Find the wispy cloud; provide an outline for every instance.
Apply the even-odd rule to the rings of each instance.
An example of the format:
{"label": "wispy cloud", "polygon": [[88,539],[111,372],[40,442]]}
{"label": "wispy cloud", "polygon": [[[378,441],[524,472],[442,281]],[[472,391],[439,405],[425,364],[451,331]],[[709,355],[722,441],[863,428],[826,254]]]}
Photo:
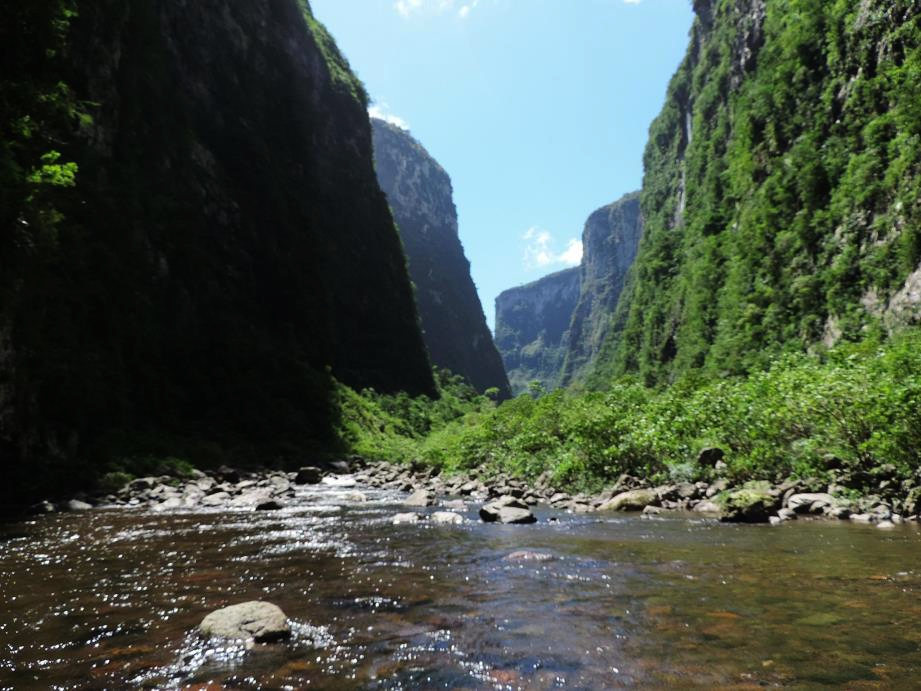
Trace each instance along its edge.
{"label": "wispy cloud", "polygon": [[549,231],[535,226],[530,228],[523,234],[522,239],[525,243],[523,262],[526,269],[544,269],[555,266],[577,266],[581,261],[583,253],[583,246],[581,241],[575,238],[568,240],[566,248],[561,252],[557,252],[555,240]]}
{"label": "wispy cloud", "polygon": [[406,120],[391,112],[386,103],[376,103],[367,109],[370,117],[382,120],[405,130],[409,130],[409,125]]}
{"label": "wispy cloud", "polygon": [[451,13],[461,19],[466,19],[476,7],[480,4],[480,0],[396,0],[393,7],[401,16],[408,18],[414,15],[423,13],[440,14]]}
{"label": "wispy cloud", "polygon": [[642,0],[624,0],[622,1],[626,4],[636,5],[641,4]]}

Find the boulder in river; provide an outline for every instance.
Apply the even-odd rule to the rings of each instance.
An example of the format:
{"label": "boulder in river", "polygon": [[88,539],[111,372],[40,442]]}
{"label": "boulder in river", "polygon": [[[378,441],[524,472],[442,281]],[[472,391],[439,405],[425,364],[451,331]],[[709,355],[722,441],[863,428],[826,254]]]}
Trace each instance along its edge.
{"label": "boulder in river", "polygon": [[300,468],[295,478],[295,484],[301,485],[310,484],[317,484],[321,482],[323,475],[322,471],[319,468],[310,466]]}
{"label": "boulder in river", "polygon": [[392,524],[395,525],[414,524],[419,522],[423,518],[420,514],[413,512],[409,513],[402,513],[394,515],[391,520]]}
{"label": "boulder in river", "polygon": [[505,561],[522,562],[526,562],[530,561],[539,562],[544,562],[553,560],[553,555],[545,553],[527,550],[522,550],[511,553],[505,557]]}
{"label": "boulder in river", "polygon": [[277,606],[268,602],[252,601],[231,606],[217,610],[206,616],[199,626],[199,631],[203,636],[243,641],[254,641],[258,643],[266,643],[284,640],[290,637],[291,630],[284,612]]}
{"label": "boulder in river", "polygon": [[720,520],[724,522],[759,523],[767,523],[777,507],[779,501],[771,492],[769,483],[763,482],[751,482],[745,484],[742,488],[728,491],[718,495],[715,503],[719,505],[721,509]]}
{"label": "boulder in river", "polygon": [[274,511],[279,510],[283,508],[283,504],[279,501],[274,499],[268,499],[270,500],[263,501],[259,503],[255,507],[257,511]]}
{"label": "boulder in river", "polygon": [[453,525],[462,524],[466,521],[463,516],[457,513],[451,512],[436,512],[431,515],[432,522],[436,524],[447,525]]}
{"label": "boulder in river", "polygon": [[75,512],[78,511],[84,511],[92,509],[92,505],[77,499],[73,499],[68,501],[65,506],[67,511]]}
{"label": "boulder in river", "polygon": [[535,523],[537,519],[528,508],[527,504],[520,499],[510,496],[504,496],[480,508],[479,514],[482,520],[489,523],[498,522],[505,524],[526,524]]}
{"label": "boulder in river", "polygon": [[798,514],[811,514],[816,515],[827,514],[833,509],[838,507],[846,503],[837,499],[832,495],[825,493],[801,493],[797,494],[792,494],[787,501],[787,507]]}
{"label": "boulder in river", "polygon": [[405,506],[422,508],[432,506],[435,502],[431,494],[425,490],[418,490],[408,497],[404,504]]}
{"label": "boulder in river", "polygon": [[649,489],[636,489],[618,494],[608,501],[601,505],[600,510],[605,511],[641,511],[650,505],[657,503],[658,499],[656,491]]}

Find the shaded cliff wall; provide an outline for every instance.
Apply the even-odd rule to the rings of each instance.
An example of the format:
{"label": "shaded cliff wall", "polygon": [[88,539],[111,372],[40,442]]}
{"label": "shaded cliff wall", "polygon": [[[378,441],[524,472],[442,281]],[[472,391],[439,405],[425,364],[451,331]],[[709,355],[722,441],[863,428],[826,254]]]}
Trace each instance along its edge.
{"label": "shaded cliff wall", "polygon": [[414,284],[424,338],[432,363],[462,376],[480,392],[493,388],[499,389],[500,398],[509,398],[510,388],[502,361],[489,330],[458,232],[457,215],[450,176],[407,131],[378,119],[372,119],[376,168],[378,178],[392,208],[407,256],[411,278]]}

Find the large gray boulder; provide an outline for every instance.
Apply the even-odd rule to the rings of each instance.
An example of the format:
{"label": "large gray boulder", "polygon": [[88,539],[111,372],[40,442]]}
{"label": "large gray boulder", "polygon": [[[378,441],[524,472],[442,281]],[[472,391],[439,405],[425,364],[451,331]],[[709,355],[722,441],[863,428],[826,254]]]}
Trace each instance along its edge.
{"label": "large gray boulder", "polygon": [[529,509],[527,504],[520,499],[510,496],[504,496],[480,508],[479,514],[482,520],[489,523],[497,522],[505,524],[526,524],[535,523],[537,519]]}
{"label": "large gray boulder", "polygon": [[425,490],[418,490],[408,497],[404,504],[404,505],[409,507],[424,508],[434,505],[435,501],[431,494]]}
{"label": "large gray boulder", "polygon": [[199,632],[204,636],[243,641],[253,641],[259,643],[275,642],[289,638],[291,631],[285,614],[278,606],[267,602],[253,601],[230,606],[213,612],[206,616],[199,626]]}
{"label": "large gray boulder", "polygon": [[638,489],[620,493],[608,501],[604,502],[600,507],[600,511],[642,511],[648,506],[658,502],[658,496],[656,491],[651,489]]}

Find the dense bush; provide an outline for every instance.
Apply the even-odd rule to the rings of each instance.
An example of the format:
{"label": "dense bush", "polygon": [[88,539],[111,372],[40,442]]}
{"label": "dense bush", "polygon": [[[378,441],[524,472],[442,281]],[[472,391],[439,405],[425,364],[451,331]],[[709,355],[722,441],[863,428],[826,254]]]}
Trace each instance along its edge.
{"label": "dense bush", "polygon": [[[687,379],[661,392],[645,387],[635,380],[623,380],[605,392],[581,393],[559,390],[538,398],[526,394],[498,406],[471,396],[450,396],[433,408],[427,400],[348,394],[355,441],[359,451],[396,460],[420,459],[447,470],[482,468],[531,478],[550,470],[561,485],[594,490],[625,472],[660,481],[706,477],[708,470],[696,464],[699,451],[717,445],[725,451],[730,474],[739,480],[823,476],[830,465],[838,466],[856,483],[865,482],[886,465],[893,474],[907,476],[921,465],[921,332],[911,332],[884,344],[872,342],[845,346],[823,354],[783,356],[768,369],[750,376],[707,381]],[[357,424],[356,411],[365,416]]]}

